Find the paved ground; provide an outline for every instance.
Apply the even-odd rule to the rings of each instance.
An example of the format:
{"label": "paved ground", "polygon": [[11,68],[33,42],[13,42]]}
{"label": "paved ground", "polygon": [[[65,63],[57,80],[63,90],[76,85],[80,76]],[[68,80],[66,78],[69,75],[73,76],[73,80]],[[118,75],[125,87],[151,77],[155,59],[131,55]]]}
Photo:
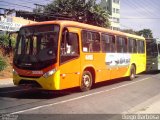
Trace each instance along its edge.
{"label": "paved ground", "polygon": [[4,79],[0,79],[0,87],[6,85],[12,85],[13,87],[13,82],[12,78],[8,78]]}
{"label": "paved ground", "polygon": [[[139,114],[143,114],[154,113],[160,114],[160,74],[144,74],[139,76],[133,81],[127,81],[123,79],[119,79],[98,84],[92,90],[83,93],[78,91],[78,89],[72,89],[58,92],[54,91],[45,91],[37,90],[26,87],[17,87],[13,85],[11,80],[4,80],[9,84],[7,85],[2,79],[0,82],[0,113],[25,114],[40,114],[38,115],[45,114],[85,114],[105,114],[103,115],[110,114],[132,114],[130,113]],[[116,119],[116,116],[111,116],[110,118]],[[89,117],[96,119],[95,115]],[[105,116],[98,116],[101,117],[107,117]],[[66,116],[61,117],[65,118]],[[76,116],[72,118],[76,118]]]}

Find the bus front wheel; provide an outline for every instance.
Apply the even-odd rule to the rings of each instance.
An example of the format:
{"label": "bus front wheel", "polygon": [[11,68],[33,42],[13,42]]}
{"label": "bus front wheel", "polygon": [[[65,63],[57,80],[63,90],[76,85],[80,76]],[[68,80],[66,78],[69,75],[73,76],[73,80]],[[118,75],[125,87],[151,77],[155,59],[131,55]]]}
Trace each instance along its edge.
{"label": "bus front wheel", "polygon": [[90,90],[92,86],[92,81],[93,83],[92,79],[92,75],[91,72],[87,71],[84,71],[82,75],[81,83],[80,88],[82,92],[84,92]]}
{"label": "bus front wheel", "polygon": [[130,74],[129,79],[132,80],[135,78],[136,74],[136,69],[134,65],[132,65],[130,69]]}

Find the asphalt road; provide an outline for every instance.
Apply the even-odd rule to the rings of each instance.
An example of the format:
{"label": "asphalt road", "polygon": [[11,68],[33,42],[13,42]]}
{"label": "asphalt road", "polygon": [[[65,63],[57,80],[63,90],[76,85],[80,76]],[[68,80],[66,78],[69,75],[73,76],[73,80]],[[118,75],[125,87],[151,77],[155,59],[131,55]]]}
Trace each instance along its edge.
{"label": "asphalt road", "polygon": [[[31,114],[38,115],[46,114],[48,115],[40,118],[46,117],[45,118],[50,116],[48,114],[54,114],[58,115],[60,114],[64,114],[62,118],[66,118],[65,114],[83,114],[81,117],[82,118],[84,114],[88,114],[92,115],[87,119],[93,118],[98,119],[101,117],[107,117],[102,115],[103,114],[115,114],[130,113],[134,113],[138,111],[143,111],[143,107],[154,102],[155,101],[160,100],[160,73],[155,73],[151,74],[144,74],[138,75],[136,79],[132,81],[128,81],[125,79],[118,79],[101,83],[95,85],[93,89],[87,92],[80,92],[77,88],[56,92],[58,91],[46,91],[38,90],[27,87],[17,87],[10,83],[8,84],[0,84],[0,114],[10,113],[11,114]],[[100,116],[94,116],[95,114],[102,114]],[[79,116],[69,116],[74,118]]]}

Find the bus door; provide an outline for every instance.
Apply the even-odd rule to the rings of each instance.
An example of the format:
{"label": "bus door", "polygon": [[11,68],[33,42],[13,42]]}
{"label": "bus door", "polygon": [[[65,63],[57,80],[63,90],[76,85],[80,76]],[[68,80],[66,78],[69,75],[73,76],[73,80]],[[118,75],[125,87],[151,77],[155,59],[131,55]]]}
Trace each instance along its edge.
{"label": "bus door", "polygon": [[80,54],[79,39],[80,33],[79,29],[69,27],[71,28],[64,28],[63,33],[62,31],[62,36],[60,46],[60,88],[63,89],[79,86],[80,74]]}

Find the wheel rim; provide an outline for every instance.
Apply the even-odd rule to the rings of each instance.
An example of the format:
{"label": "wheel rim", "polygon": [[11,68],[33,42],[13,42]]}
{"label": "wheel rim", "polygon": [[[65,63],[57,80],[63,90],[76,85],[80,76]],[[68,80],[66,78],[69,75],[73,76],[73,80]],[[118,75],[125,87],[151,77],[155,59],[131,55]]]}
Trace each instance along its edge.
{"label": "wheel rim", "polygon": [[91,80],[89,75],[85,74],[84,76],[83,74],[83,82],[84,86],[88,88],[90,85]]}

